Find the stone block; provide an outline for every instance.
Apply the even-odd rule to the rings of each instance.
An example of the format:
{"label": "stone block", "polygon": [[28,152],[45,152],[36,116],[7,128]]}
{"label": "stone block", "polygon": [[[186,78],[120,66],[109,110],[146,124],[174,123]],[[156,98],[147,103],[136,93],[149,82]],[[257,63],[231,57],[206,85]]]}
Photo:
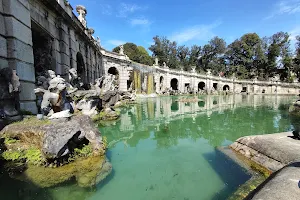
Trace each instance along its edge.
{"label": "stone block", "polygon": [[7,43],[6,39],[1,36],[0,37],[0,56],[3,57],[7,57]]}
{"label": "stone block", "polygon": [[19,61],[15,60],[13,61],[9,61],[9,66],[10,66],[17,70],[17,73],[20,79],[20,80],[32,82],[35,82],[35,71],[34,66],[35,65],[26,63]]}
{"label": "stone block", "polygon": [[5,59],[0,57],[0,69],[8,67],[9,65],[8,66],[8,61]]}
{"label": "stone block", "polygon": [[0,13],[3,13],[3,0],[0,0]]}
{"label": "stone block", "polygon": [[31,27],[31,23],[30,12],[28,8],[28,1],[22,0],[4,0],[3,3],[3,12],[6,14],[14,16],[14,17],[26,25],[26,26]]}
{"label": "stone block", "polygon": [[[0,31],[0,35],[4,36],[5,34],[5,29],[6,31],[5,26],[4,16],[0,14],[0,28],[1,26]],[[1,1],[0,4],[1,6]]]}
{"label": "stone block", "polygon": [[26,26],[12,17],[5,17],[6,35],[8,37],[12,37],[16,38],[20,40],[26,44],[28,44],[32,46],[32,34],[31,29]]}
{"label": "stone block", "polygon": [[7,57],[10,58],[15,58],[28,63],[34,63],[34,59],[32,46],[28,45],[17,39],[12,38],[8,38],[10,39],[7,39]]}
{"label": "stone block", "polygon": [[29,102],[25,101],[21,101],[20,104],[21,111],[22,110],[24,110],[32,112],[33,114],[37,114],[38,113],[36,103],[35,101],[27,101]]}
{"label": "stone block", "polygon": [[36,88],[34,83],[27,82],[21,81],[19,82],[21,82],[20,91],[21,91],[20,96],[20,100],[25,101],[29,101],[33,100],[32,101],[36,99],[36,94],[35,96],[34,89]]}
{"label": "stone block", "polygon": [[65,65],[70,66],[70,57],[67,55],[63,53],[61,53],[61,61],[60,59],[61,62],[60,63]]}

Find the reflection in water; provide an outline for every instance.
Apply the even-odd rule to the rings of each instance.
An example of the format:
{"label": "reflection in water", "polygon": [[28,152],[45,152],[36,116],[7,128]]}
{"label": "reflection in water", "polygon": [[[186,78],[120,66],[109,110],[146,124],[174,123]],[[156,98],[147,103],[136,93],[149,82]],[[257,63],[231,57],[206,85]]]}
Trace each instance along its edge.
{"label": "reflection in water", "polygon": [[107,155],[113,166],[113,174],[95,188],[89,189],[82,189],[75,185],[75,181],[50,189],[39,189],[34,186],[9,178],[6,173],[0,174],[0,193],[4,199],[51,199],[55,200],[74,199],[99,200],[97,199],[109,200],[130,199],[134,200],[171,199],[225,199],[240,185],[249,179],[249,175],[215,148],[228,145],[238,138],[247,135],[262,134],[286,131],[292,129],[286,109],[278,109],[291,102],[291,98],[278,96],[200,96],[199,101],[186,103],[176,101],[178,97],[166,97],[146,99],[128,108],[124,108],[121,112],[121,119],[112,126],[100,128],[102,133],[107,137],[109,149]]}

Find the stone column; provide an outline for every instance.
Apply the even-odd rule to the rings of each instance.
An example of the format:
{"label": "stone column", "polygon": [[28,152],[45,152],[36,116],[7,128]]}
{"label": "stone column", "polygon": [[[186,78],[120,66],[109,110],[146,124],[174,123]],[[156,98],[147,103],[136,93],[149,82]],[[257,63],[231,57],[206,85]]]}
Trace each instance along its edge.
{"label": "stone column", "polygon": [[[37,109],[35,101],[36,97],[33,90],[35,87],[35,78],[34,61],[32,43],[31,21],[30,10],[30,6],[28,1],[22,0],[0,0],[0,41],[1,45],[0,56],[0,61],[3,66],[9,66],[9,67],[17,70],[17,73],[20,79],[21,86],[20,87],[21,92],[20,95],[20,105],[22,110],[27,110],[33,113],[37,113]],[[6,57],[8,59],[5,61]]]}

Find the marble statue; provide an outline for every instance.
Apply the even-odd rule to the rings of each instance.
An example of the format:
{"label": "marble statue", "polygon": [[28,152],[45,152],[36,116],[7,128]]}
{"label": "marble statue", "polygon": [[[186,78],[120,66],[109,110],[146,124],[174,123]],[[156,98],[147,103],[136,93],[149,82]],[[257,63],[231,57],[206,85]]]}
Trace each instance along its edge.
{"label": "marble statue", "polygon": [[211,69],[207,69],[207,71],[206,75],[210,76],[212,73],[211,74]]}
{"label": "marble statue", "polygon": [[81,81],[80,77],[79,77],[76,69],[75,68],[71,68],[69,71],[69,87],[72,89],[80,89],[83,85],[83,83]]}
{"label": "marble statue", "polygon": [[120,45],[119,55],[120,53],[120,55],[124,55],[124,46],[122,45]]}
{"label": "marble statue", "polygon": [[87,11],[85,7],[80,5],[79,4],[76,8],[76,10],[79,15],[78,14],[78,19],[82,24],[85,28],[87,28],[87,24],[86,17]]}
{"label": "marble statue", "polygon": [[159,61],[157,57],[155,57],[155,64],[153,65],[158,66],[159,65],[158,61]]}
{"label": "marble statue", "polygon": [[70,115],[75,112],[74,111],[73,107],[67,98],[67,84],[65,80],[66,79],[61,78],[59,75],[57,76],[49,70],[49,74],[51,79],[49,82],[49,86],[47,89],[40,87],[39,87],[34,90],[36,95],[38,96],[42,96],[40,104],[40,112],[44,115],[49,117],[50,119],[55,118],[59,118],[70,117]]}
{"label": "marble statue", "polygon": [[97,36],[96,41],[97,44],[100,48],[101,46],[101,41],[99,36]]}
{"label": "marble statue", "polygon": [[167,68],[166,62],[163,62],[163,68]]}
{"label": "marble statue", "polygon": [[0,70],[0,130],[6,124],[16,121],[23,119],[20,113],[19,96],[20,89],[19,91],[20,83],[19,78],[17,75],[16,70],[12,70],[11,68],[4,68]]}

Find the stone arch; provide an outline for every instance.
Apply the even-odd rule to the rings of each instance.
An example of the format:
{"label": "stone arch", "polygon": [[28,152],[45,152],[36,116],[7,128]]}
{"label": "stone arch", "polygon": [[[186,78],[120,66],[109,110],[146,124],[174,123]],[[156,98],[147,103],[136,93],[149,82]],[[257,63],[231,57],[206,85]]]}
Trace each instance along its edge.
{"label": "stone arch", "polygon": [[171,86],[172,90],[178,90],[178,79],[174,78],[171,80]]}
{"label": "stone arch", "polygon": [[223,91],[229,91],[230,89],[229,85],[224,85],[223,87]]}
{"label": "stone arch", "polygon": [[215,91],[216,90],[217,92],[218,88],[218,83],[213,83],[213,87]]}
{"label": "stone arch", "polygon": [[159,87],[160,91],[163,90],[163,85],[164,77],[162,76],[160,76],[159,83],[160,83]]}
{"label": "stone arch", "polygon": [[85,66],[83,57],[81,53],[79,51],[76,56],[77,68],[77,72],[79,76],[80,76],[82,80],[85,80]]}
{"label": "stone arch", "polygon": [[205,82],[199,82],[198,85],[198,91],[203,90],[205,90],[205,86],[206,86]]}
{"label": "stone arch", "polygon": [[111,74],[117,76],[119,75],[119,73],[116,67],[110,67],[108,70],[108,74]]}

